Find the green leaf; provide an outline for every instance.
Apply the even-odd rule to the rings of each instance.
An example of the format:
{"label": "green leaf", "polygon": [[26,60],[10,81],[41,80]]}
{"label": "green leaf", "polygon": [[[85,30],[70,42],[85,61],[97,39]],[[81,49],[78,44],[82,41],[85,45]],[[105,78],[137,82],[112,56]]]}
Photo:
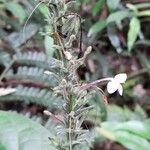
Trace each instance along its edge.
{"label": "green leaf", "polygon": [[6,9],[10,11],[13,15],[17,17],[20,23],[23,23],[27,16],[27,15],[24,9],[20,4],[12,2],[7,2],[9,3],[5,3],[5,5]]}
{"label": "green leaf", "polygon": [[122,49],[119,37],[118,38],[117,34],[113,29],[113,27],[109,27],[108,25],[107,30],[107,34],[109,39],[111,43],[118,53],[122,52]]}
{"label": "green leaf", "polygon": [[148,150],[150,147],[150,143],[145,139],[139,136],[133,134],[129,132],[121,131],[116,131],[118,132],[114,133],[116,137],[116,141],[120,143],[126,147],[127,149],[134,150]]}
{"label": "green leaf", "polygon": [[26,26],[24,30],[25,31],[21,30],[18,32],[14,32],[12,33],[8,36],[3,39],[6,41],[16,52],[18,48],[22,45],[28,40],[33,37],[38,30],[38,28],[37,24],[30,24]]}
{"label": "green leaf", "polygon": [[0,64],[5,66],[5,67],[9,64],[10,60],[10,56],[7,52],[0,50]]}
{"label": "green leaf", "polygon": [[33,66],[45,69],[46,70],[53,71],[60,70],[60,68],[64,70],[64,68],[62,68],[62,64],[61,61],[58,60],[54,58],[49,58],[42,52],[34,52],[28,51],[30,52],[25,52],[19,53],[21,52],[16,53],[15,58],[15,63],[17,63],[17,64],[25,66],[25,65],[28,66]]}
{"label": "green leaf", "polygon": [[128,45],[127,43],[128,47],[128,51],[132,51],[131,50],[137,38],[138,34],[140,30],[140,23],[139,19],[134,17],[135,18],[132,18],[129,25],[128,38]]}
{"label": "green leaf", "polygon": [[54,41],[52,37],[49,36],[45,36],[44,44],[45,46],[46,53],[49,58],[53,56],[54,51],[53,44],[54,46]]}
{"label": "green leaf", "polygon": [[0,150],[6,150],[2,144],[0,142]]}
{"label": "green leaf", "polygon": [[118,124],[115,128],[114,126],[114,129],[115,131],[120,130],[129,132],[133,134],[135,134],[146,139],[150,140],[150,136],[149,132],[150,134],[150,129],[146,126],[145,125],[143,122],[137,121],[131,121],[127,122]]}
{"label": "green leaf", "polygon": [[136,7],[134,6],[136,5],[128,4],[126,5],[128,9],[129,8],[131,11],[135,12],[136,16],[138,13],[138,11]]}
{"label": "green leaf", "polygon": [[100,0],[96,2],[92,8],[92,12],[94,16],[95,15],[101,10],[104,5],[106,0]]}
{"label": "green leaf", "polygon": [[146,10],[144,11],[143,11],[139,13],[138,12],[138,16],[148,16],[149,18],[150,14],[150,10]]}
{"label": "green leaf", "polygon": [[16,91],[16,92],[11,94],[11,95],[0,96],[0,102],[15,101],[19,101],[23,102],[27,104],[32,103],[38,104],[42,106],[48,107],[50,111],[51,110],[55,108],[61,108],[61,107],[63,103],[62,98],[60,97],[56,97],[52,92],[47,89],[43,89],[31,87],[27,87],[19,85],[20,86],[15,87]]}
{"label": "green leaf", "polygon": [[[101,127],[111,135],[115,138],[111,139],[109,139],[120,143],[126,147],[127,148],[133,150],[145,150],[149,149],[150,145],[150,143],[148,141],[150,137],[149,132],[150,134],[150,123],[147,121],[144,122],[144,123],[140,121],[129,121],[127,122],[122,123],[116,122],[105,122],[101,124]],[[109,138],[108,136],[105,138]],[[105,136],[105,134],[102,135]],[[140,144],[139,142],[140,140]]]}
{"label": "green leaf", "polygon": [[0,134],[0,140],[1,144],[7,150],[49,150],[53,150],[55,149],[51,144],[48,138],[53,136],[45,129],[45,128],[38,124],[25,117],[14,112],[10,112],[0,111]]}
{"label": "green leaf", "polygon": [[150,7],[150,3],[138,3],[134,5],[137,9],[149,8]]}
{"label": "green leaf", "polygon": [[107,24],[111,23],[112,22],[120,23],[123,19],[128,18],[133,14],[127,10],[121,10],[116,12],[115,12],[109,15],[107,19]]}
{"label": "green leaf", "polygon": [[120,2],[120,0],[107,0],[107,4],[109,9],[111,10],[115,10],[118,6]]}
{"label": "green leaf", "polygon": [[49,12],[49,11],[48,7],[44,4],[40,4],[38,7],[39,11],[46,17],[48,16]]}
{"label": "green leaf", "polygon": [[88,33],[89,38],[90,36],[99,32],[105,28],[106,26],[106,21],[105,20],[101,20],[101,21],[96,22],[90,29]]}

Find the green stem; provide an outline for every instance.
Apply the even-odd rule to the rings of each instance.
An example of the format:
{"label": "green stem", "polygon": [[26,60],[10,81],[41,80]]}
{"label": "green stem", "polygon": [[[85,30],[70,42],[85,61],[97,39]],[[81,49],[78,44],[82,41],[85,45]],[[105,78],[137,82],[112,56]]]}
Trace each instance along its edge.
{"label": "green stem", "polygon": [[70,116],[69,117],[68,121],[69,119],[69,150],[72,150],[72,120]]}

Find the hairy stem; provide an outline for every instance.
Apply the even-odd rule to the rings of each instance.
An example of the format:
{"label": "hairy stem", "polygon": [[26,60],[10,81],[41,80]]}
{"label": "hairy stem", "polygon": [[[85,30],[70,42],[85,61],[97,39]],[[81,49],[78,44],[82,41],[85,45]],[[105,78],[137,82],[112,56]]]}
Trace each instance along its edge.
{"label": "hairy stem", "polygon": [[72,107],[73,109],[72,104],[73,104],[72,101],[72,96],[69,96],[68,103],[67,101],[67,106],[68,120],[68,131],[69,129],[68,134],[69,146],[69,150],[72,150],[72,123],[73,121],[70,113],[72,112]]}
{"label": "hairy stem", "polygon": [[72,150],[72,120],[70,116],[69,115],[68,121],[69,119],[69,135],[68,133],[69,139],[69,150]]}
{"label": "hairy stem", "polygon": [[95,86],[100,83],[103,82],[112,80],[114,78],[105,78],[101,79],[94,81],[90,83],[85,84],[80,87],[81,90],[85,90],[91,87]]}

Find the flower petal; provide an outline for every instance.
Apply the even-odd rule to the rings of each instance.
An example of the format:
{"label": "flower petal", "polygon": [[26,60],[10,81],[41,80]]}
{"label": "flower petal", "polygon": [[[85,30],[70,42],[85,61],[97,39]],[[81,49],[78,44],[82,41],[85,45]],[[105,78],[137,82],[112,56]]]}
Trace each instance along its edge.
{"label": "flower petal", "polygon": [[124,83],[125,82],[127,78],[127,74],[123,73],[119,73],[121,74],[117,74],[114,78],[114,80],[115,80],[120,83]]}
{"label": "flower petal", "polygon": [[107,86],[107,90],[109,94],[111,94],[115,92],[115,90],[116,92],[119,86],[118,82],[115,82],[115,80],[111,80],[113,81],[108,82]]}
{"label": "flower petal", "polygon": [[118,91],[121,96],[122,96],[123,92],[123,88],[121,84],[119,84]]}

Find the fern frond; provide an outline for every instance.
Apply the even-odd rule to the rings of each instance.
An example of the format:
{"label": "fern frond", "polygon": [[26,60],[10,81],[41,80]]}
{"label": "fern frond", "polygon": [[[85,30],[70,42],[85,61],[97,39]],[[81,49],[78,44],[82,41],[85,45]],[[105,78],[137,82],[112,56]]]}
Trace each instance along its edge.
{"label": "fern frond", "polygon": [[9,63],[10,59],[10,55],[6,52],[4,52],[4,51],[0,49],[0,64],[5,65],[3,66],[7,66]]}
{"label": "fern frond", "polygon": [[34,66],[45,69],[46,70],[51,70],[49,71],[58,70],[62,66],[60,61],[54,58],[47,58],[45,54],[42,52],[27,52],[21,53],[22,52],[18,53],[15,56],[15,61],[17,64],[30,66]]}
{"label": "fern frond", "polygon": [[56,86],[59,81],[59,77],[55,74],[52,73],[50,76],[45,74],[44,73],[45,70],[42,68],[33,67],[29,67],[23,66],[25,67],[18,67],[18,69],[16,73],[14,73],[12,69],[9,70],[5,77],[5,78],[9,80],[9,79],[22,80],[27,80],[31,81],[30,80],[36,83],[44,84],[44,85],[53,87]]}
{"label": "fern frond", "polygon": [[31,87],[24,87],[20,85],[17,87],[16,88],[16,92],[12,94],[6,96],[2,96],[0,97],[0,101],[5,101],[3,102],[10,101],[19,101],[24,102],[28,104],[31,103],[35,103],[49,108],[50,109],[58,108],[58,107],[62,105],[63,101],[62,101],[61,97],[55,97],[50,91],[46,89],[42,89]]}

